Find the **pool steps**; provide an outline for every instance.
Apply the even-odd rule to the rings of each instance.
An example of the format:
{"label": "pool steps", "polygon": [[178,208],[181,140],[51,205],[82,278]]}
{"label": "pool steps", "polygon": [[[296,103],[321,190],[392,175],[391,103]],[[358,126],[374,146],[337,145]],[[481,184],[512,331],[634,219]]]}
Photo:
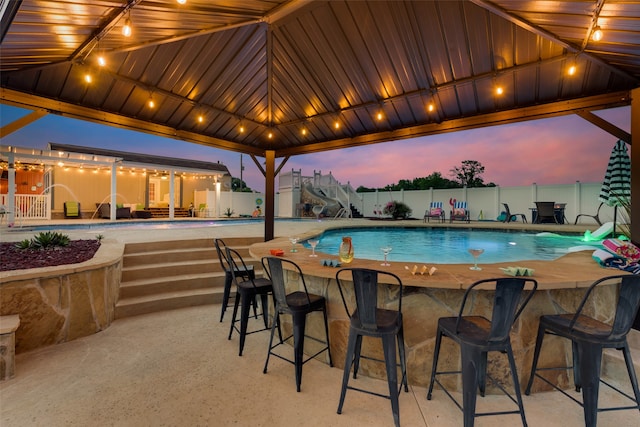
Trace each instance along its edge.
{"label": "pool steps", "polygon": [[[119,298],[115,313],[115,319],[197,305],[215,304],[221,302],[224,282],[224,273],[219,262],[212,239],[196,239],[194,240],[182,240],[126,244],[124,252]],[[261,273],[261,266],[259,260],[252,260],[247,250],[251,244],[262,241],[262,238],[225,238],[225,242],[232,248],[237,249],[246,262],[253,265],[257,272]]]}

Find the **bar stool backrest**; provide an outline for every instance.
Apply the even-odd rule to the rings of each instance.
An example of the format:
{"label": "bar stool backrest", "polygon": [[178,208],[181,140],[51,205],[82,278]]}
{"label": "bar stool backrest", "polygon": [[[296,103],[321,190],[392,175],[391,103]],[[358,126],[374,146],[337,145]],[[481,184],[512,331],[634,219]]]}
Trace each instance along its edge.
{"label": "bar stool backrest", "polygon": [[[355,313],[363,328],[372,331],[376,331],[378,327],[377,317],[378,299],[378,290],[379,276],[386,276],[391,278],[399,286],[398,303],[398,307],[397,311],[401,313],[402,289],[402,283],[399,277],[392,273],[369,269],[359,268],[345,268],[337,272],[336,277],[344,306],[349,317],[354,317]],[[338,277],[344,272],[350,272],[352,277],[355,301],[355,308],[350,310],[346,301],[343,280]]]}
{"label": "bar stool backrest", "polygon": [[614,341],[624,339],[630,330],[637,315],[640,305],[640,275],[634,275],[628,274],[624,275],[609,276],[595,281],[587,290],[570,324],[571,329],[581,315],[585,305],[588,300],[590,295],[596,287],[606,282],[621,279],[620,287],[614,320],[612,324],[612,328],[608,339]]}
{"label": "bar stool backrest", "polygon": [[220,264],[224,271],[231,272],[230,263],[226,255],[226,245],[222,239],[216,238],[214,242],[219,260]]}
{"label": "bar stool backrest", "polygon": [[290,266],[293,271],[297,272],[304,288],[304,291],[307,296],[307,303],[309,307],[311,303],[302,271],[298,265],[292,261],[276,257],[264,257],[261,261],[265,272],[271,281],[273,286],[274,297],[278,306],[283,307],[288,307],[287,298],[287,293],[285,283],[285,273],[284,264]]}
{"label": "bar stool backrest", "polygon": [[[494,302],[491,321],[491,329],[488,338],[488,342],[501,342],[508,339],[510,330],[524,308],[532,297],[537,287],[537,282],[532,279],[528,279],[520,277],[507,278],[487,279],[478,281],[472,284],[465,292],[456,324],[456,332],[458,332],[459,325],[461,320],[468,297],[473,289],[483,284],[495,282],[495,287]],[[524,301],[521,302],[521,294],[527,282],[530,282],[533,286],[531,291]]]}

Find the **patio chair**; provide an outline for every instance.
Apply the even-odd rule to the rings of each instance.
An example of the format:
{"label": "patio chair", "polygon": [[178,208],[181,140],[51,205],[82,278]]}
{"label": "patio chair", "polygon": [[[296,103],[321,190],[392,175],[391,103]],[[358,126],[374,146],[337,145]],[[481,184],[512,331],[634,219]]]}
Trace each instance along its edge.
{"label": "patio chair", "polygon": [[537,214],[535,222],[539,224],[545,222],[545,221],[550,222],[558,223],[555,213],[555,202],[535,202],[537,209]]}
{"label": "patio chair", "polygon": [[443,202],[431,202],[429,208],[425,212],[423,222],[429,222],[430,218],[439,218],[441,222],[445,222],[445,212],[443,206]]}
{"label": "patio chair", "polygon": [[589,217],[595,220],[598,224],[598,225],[602,226],[601,219],[600,221],[599,214],[601,209],[605,202],[601,202],[596,211],[595,215],[585,214],[579,214],[577,215],[575,220],[574,225],[578,223],[579,218],[583,216],[585,217]]}
{"label": "patio chair", "polygon": [[450,223],[455,220],[460,221],[465,221],[468,223],[470,222],[470,218],[469,211],[467,207],[467,201],[456,201],[454,204],[452,209],[450,213]]}
{"label": "patio chair", "polygon": [[527,223],[526,217],[525,214],[519,213],[513,214],[515,213],[511,213],[509,206],[507,203],[502,203],[505,209],[505,219],[501,222],[509,223],[509,222],[517,220],[517,217],[521,217],[521,219],[523,223]]}
{"label": "patio chair", "polygon": [[[513,325],[537,289],[537,280],[526,278],[496,278],[476,281],[464,293],[457,317],[439,317],[430,382],[427,394],[427,400],[431,400],[434,383],[438,384],[463,412],[463,423],[465,427],[472,427],[477,416],[488,415],[519,414],[524,426],[527,426],[521,395],[516,366],[510,339],[510,332]],[[477,391],[484,397],[487,377],[518,406],[518,410],[497,411],[476,413]],[[498,381],[487,374],[487,357],[489,352],[506,353],[513,381],[515,400]],[[465,306],[468,300],[470,305],[477,306],[474,296],[470,297],[472,292],[480,292],[474,289],[481,285],[484,290],[488,284],[494,284],[493,306],[491,320],[481,315],[465,315]],[[459,345],[461,357],[461,371],[437,371],[439,354],[443,337],[448,337]],[[438,375],[462,374],[462,407],[439,380]],[[531,286],[528,295],[521,299],[522,293],[526,285]]]}
{"label": "patio chair", "polygon": [[80,202],[72,201],[66,201],[68,202],[64,202],[64,214],[65,218],[81,218],[81,213]]}
{"label": "patio chair", "polygon": [[[540,318],[530,377],[525,392],[526,396],[530,394],[534,378],[540,379],[583,407],[585,427],[596,427],[597,412],[628,409],[640,410],[640,393],[634,366],[629,347],[627,337],[640,308],[640,276],[627,274],[607,277],[596,280],[587,290],[575,313],[544,315]],[[603,350],[608,348],[622,351],[635,400],[626,392],[609,383],[600,379]],[[541,368],[537,367],[543,340],[546,334],[562,337],[571,340],[573,356],[572,366]],[[606,323],[582,313],[586,303],[596,287],[602,285],[616,285],[618,298],[615,307],[602,307],[598,308],[610,320]],[[582,403],[566,392],[538,373],[542,371],[554,371],[553,376],[560,370],[572,369],[576,393],[582,391]],[[599,383],[601,382],[628,399],[634,404],[625,406],[598,408]],[[603,300],[594,296],[592,300],[598,305],[602,306]],[[558,346],[554,343],[554,352]],[[612,313],[607,308],[613,308]]]}

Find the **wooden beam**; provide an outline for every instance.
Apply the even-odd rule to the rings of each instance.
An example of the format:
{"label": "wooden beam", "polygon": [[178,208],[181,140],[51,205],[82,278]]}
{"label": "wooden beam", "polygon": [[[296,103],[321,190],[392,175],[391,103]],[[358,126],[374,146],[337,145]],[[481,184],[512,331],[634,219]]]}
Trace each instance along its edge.
{"label": "wooden beam", "polygon": [[430,123],[401,129],[357,136],[352,138],[347,138],[278,149],[277,156],[306,154],[391,141],[439,134],[492,126],[501,125],[573,114],[578,112],[611,108],[630,105],[631,101],[630,93],[626,91],[613,93],[526,107],[457,119],[447,120],[440,123]]}
{"label": "wooden beam", "polygon": [[580,111],[575,113],[580,117],[599,127],[605,131],[613,135],[628,144],[632,144],[631,138],[631,134],[609,122],[594,114],[589,111]]}
{"label": "wooden beam", "polygon": [[5,137],[10,134],[30,124],[47,115],[48,115],[47,110],[39,109],[32,112],[25,116],[18,119],[13,122],[6,125],[0,128],[0,137]]}

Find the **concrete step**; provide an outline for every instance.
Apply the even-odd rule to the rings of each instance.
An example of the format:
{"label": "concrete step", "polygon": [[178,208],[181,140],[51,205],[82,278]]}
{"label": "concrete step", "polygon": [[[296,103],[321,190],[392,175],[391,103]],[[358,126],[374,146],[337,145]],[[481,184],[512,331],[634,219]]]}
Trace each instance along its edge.
{"label": "concrete step", "polygon": [[123,258],[123,268],[128,268],[152,264],[172,263],[176,260],[185,261],[192,261],[213,260],[218,261],[216,250],[213,248],[192,248],[188,249],[176,249],[159,251],[125,254]]}
{"label": "concrete step", "polygon": [[189,274],[197,274],[212,273],[221,270],[217,258],[215,261],[211,260],[189,261],[158,264],[149,264],[133,267],[122,268],[122,275],[121,284],[133,281],[154,278],[158,278],[162,279],[169,277],[179,276]]}
{"label": "concrete step", "polygon": [[[212,239],[199,239],[127,244],[124,253],[119,299],[116,305],[116,318],[120,318],[159,311],[204,304],[221,303],[225,278],[224,270],[220,264]],[[263,241],[259,238],[225,238],[225,243],[239,252],[247,264],[253,265],[258,278],[262,273],[262,266],[260,260],[252,259],[249,254],[249,246],[253,243]]]}
{"label": "concrete step", "polygon": [[[117,319],[155,312],[187,307],[220,303],[222,299],[222,287],[218,290],[205,288],[163,293],[158,294],[120,300],[116,306],[115,317]],[[219,312],[212,309],[212,318],[219,319]]]}
{"label": "concrete step", "polygon": [[203,288],[216,289],[224,287],[225,275],[222,271],[214,273],[200,274],[187,274],[180,276],[167,277],[162,279],[154,278],[127,282],[121,285],[119,296],[120,300],[139,297],[148,296],[170,292],[176,292]]}

